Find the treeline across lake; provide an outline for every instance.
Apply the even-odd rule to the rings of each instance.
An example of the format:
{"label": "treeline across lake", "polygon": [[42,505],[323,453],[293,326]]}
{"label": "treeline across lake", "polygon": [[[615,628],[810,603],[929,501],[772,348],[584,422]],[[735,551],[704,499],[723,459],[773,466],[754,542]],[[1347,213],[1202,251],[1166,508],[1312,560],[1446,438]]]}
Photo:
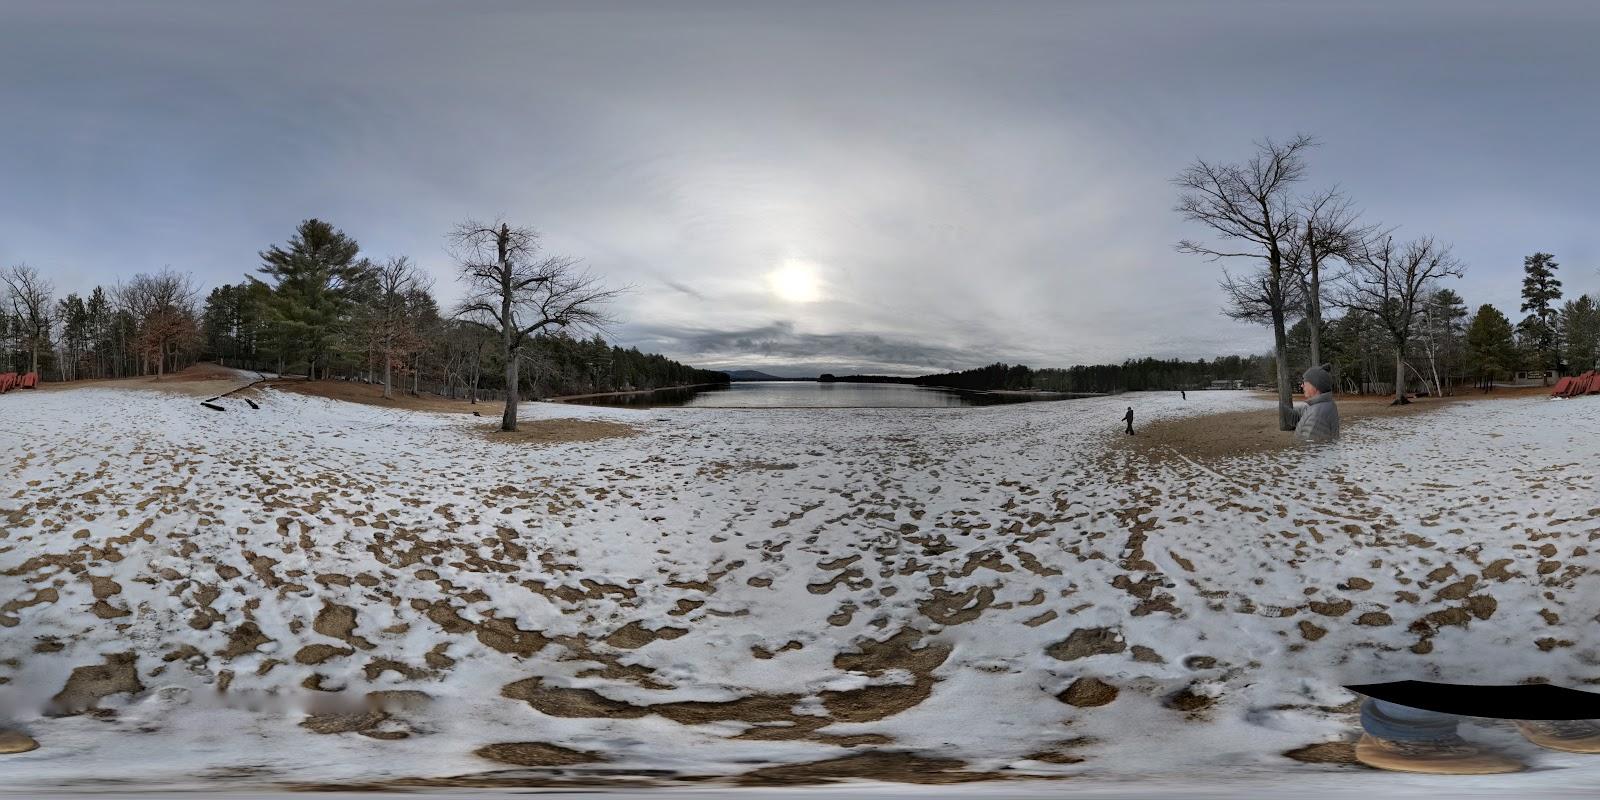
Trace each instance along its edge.
{"label": "treeline across lake", "polygon": [[1033,369],[1027,366],[1001,363],[961,371],[910,377],[859,375],[838,376],[827,374],[821,376],[821,381],[884,383],[896,383],[977,391],[1044,391],[1068,393],[1106,393],[1147,390],[1190,390],[1206,388],[1219,381],[1252,385],[1269,381],[1275,367],[1272,358],[1266,355],[1248,356],[1232,355],[1209,360],[1186,361],[1149,358],[1125,361],[1119,364],[1081,365],[1064,368]]}
{"label": "treeline across lake", "polygon": [[[523,312],[509,356],[500,319],[468,303],[442,311],[426,274],[403,256],[381,260],[365,257],[355,239],[327,223],[314,219],[303,222],[286,243],[260,251],[261,265],[241,282],[219,285],[204,294],[191,276],[166,269],[60,297],[45,272],[21,264],[0,270],[0,371],[39,372],[46,381],[165,375],[203,360],[229,367],[326,379],[386,384],[386,391],[427,392],[461,398],[505,399],[511,371],[521,396],[538,397],[632,391],[729,381],[726,373],[697,369],[660,356],[609,344],[596,332],[606,320],[598,310],[615,292],[592,290],[571,300],[572,292],[590,287],[593,279],[554,259],[535,260],[532,233],[523,233],[523,262],[502,259],[524,290],[509,301]],[[492,266],[473,261],[460,267],[469,276]],[[507,371],[508,358],[514,358],[521,369]]]}

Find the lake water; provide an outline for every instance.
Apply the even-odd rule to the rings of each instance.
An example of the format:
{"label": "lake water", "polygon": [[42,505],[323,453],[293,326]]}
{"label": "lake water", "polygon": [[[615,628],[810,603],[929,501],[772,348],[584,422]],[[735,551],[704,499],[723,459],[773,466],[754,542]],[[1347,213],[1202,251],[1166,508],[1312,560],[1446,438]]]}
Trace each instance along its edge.
{"label": "lake water", "polygon": [[639,407],[778,408],[830,408],[957,407],[1067,399],[1071,395],[1001,395],[928,388],[904,384],[782,381],[778,382],[734,382],[726,387],[663,390],[654,392],[598,397],[568,401],[592,405]]}

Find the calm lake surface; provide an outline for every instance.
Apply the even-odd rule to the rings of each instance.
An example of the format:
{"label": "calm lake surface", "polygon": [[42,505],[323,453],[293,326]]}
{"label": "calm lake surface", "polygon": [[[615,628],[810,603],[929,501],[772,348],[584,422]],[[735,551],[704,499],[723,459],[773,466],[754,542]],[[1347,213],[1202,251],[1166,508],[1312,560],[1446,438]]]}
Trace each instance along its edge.
{"label": "calm lake surface", "polygon": [[597,397],[568,401],[589,405],[645,407],[786,408],[866,407],[870,408],[983,406],[1010,403],[1070,399],[1073,395],[1052,394],[1036,396],[991,394],[927,388],[903,384],[848,383],[827,383],[792,381],[775,382],[734,382],[726,387],[663,390],[654,392]]}

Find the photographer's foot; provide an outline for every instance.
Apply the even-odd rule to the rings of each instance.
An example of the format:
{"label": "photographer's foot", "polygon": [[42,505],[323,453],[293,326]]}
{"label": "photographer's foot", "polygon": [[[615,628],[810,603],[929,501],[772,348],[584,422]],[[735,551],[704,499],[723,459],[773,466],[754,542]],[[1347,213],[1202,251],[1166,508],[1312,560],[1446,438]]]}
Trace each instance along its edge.
{"label": "photographer's foot", "polygon": [[1600,754],[1600,726],[1590,720],[1541,720],[1537,721],[1516,721],[1516,726],[1523,736],[1536,745],[1550,749],[1573,753]]}
{"label": "photographer's foot", "polygon": [[1408,742],[1383,739],[1367,734],[1356,745],[1356,760],[1369,766],[1384,770],[1445,775],[1501,774],[1520,771],[1526,767],[1523,763],[1514,758],[1493,752],[1458,737],[1424,742]]}

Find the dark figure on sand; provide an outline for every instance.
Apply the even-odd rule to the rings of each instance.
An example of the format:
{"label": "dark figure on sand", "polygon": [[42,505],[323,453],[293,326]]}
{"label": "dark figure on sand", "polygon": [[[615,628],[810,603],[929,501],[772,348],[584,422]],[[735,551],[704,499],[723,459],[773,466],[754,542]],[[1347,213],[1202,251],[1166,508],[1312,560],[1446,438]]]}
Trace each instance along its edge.
{"label": "dark figure on sand", "polygon": [[1126,432],[1129,436],[1134,434],[1133,423],[1133,409],[1128,407],[1125,415],[1123,418],[1126,423]]}

